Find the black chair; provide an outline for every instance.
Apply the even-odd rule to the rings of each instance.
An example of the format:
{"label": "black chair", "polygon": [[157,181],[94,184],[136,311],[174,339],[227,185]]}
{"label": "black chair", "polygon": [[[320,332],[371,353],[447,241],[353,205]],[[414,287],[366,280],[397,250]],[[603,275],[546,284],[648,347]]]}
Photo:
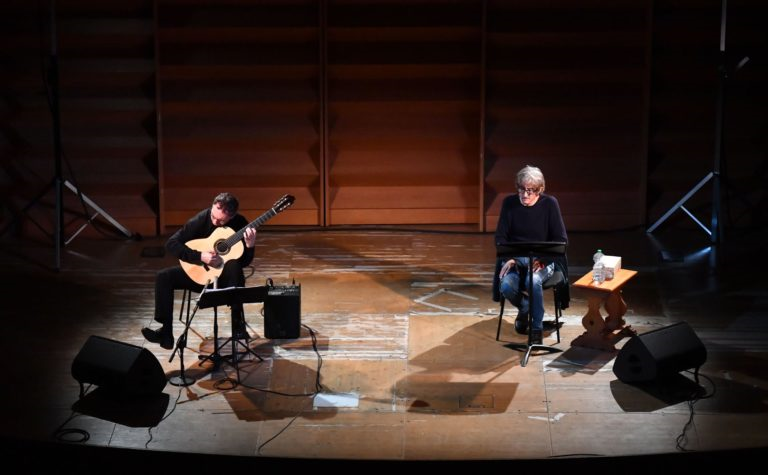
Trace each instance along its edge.
{"label": "black chair", "polygon": [[[562,243],[532,242],[534,243],[516,243],[505,245],[497,245],[497,256],[493,279],[492,300],[500,303],[496,340],[499,341],[506,300],[501,294],[499,273],[504,262],[510,258],[517,256],[529,255],[529,263],[534,257],[553,256],[556,264],[554,274],[541,285],[544,290],[553,289],[554,295],[555,315],[554,325],[558,345],[560,341],[560,319],[563,309],[568,308],[569,302],[569,284],[567,274],[567,260],[565,256],[566,244]],[[553,352],[562,350],[539,344],[533,344],[531,337],[532,319],[529,311],[527,326],[528,330],[528,343],[524,345],[512,344],[506,346],[513,348],[523,347],[527,350],[521,366],[526,366],[530,352],[534,349],[542,349]],[[529,269],[529,283],[528,288],[532,288],[532,274]],[[544,327],[552,326],[551,322],[544,321]]]}

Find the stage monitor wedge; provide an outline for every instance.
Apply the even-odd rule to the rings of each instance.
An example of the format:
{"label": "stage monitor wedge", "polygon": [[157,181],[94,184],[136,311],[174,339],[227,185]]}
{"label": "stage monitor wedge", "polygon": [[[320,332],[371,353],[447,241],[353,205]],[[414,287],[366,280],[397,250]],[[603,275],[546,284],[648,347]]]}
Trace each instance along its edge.
{"label": "stage monitor wedge", "polygon": [[707,360],[707,352],[702,342],[687,323],[681,322],[669,326],[634,336],[621,348],[614,363],[613,372],[622,382],[629,383],[649,382],[673,376],[681,371],[693,368],[697,370]]}
{"label": "stage monitor wedge", "polygon": [[147,349],[94,335],[90,336],[73,361],[71,369],[72,375],[81,385],[88,384],[93,384],[116,395],[131,396],[153,395],[162,392],[167,382],[165,374],[161,365],[154,355]]}

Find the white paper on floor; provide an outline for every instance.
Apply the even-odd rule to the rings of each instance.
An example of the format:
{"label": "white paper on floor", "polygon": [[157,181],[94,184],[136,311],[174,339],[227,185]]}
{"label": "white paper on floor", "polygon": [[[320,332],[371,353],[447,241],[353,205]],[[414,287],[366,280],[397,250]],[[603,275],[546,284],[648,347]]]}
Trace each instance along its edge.
{"label": "white paper on floor", "polygon": [[318,393],[314,399],[314,408],[323,407],[351,407],[355,408],[358,407],[359,395],[352,393]]}

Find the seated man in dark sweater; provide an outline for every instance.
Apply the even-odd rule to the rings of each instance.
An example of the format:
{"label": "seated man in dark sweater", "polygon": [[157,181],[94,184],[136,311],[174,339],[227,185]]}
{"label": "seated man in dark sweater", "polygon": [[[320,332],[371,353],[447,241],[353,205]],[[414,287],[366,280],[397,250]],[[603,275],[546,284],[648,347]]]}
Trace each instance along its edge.
{"label": "seated man in dark sweater", "polygon": [[[540,168],[527,166],[517,173],[517,185],[518,193],[506,197],[503,202],[495,235],[496,245],[502,245],[517,242],[567,242],[567,235],[558,202],[555,197],[543,193],[545,186],[545,180]],[[530,309],[530,293],[527,288],[528,282],[529,256],[520,256],[508,260],[502,265],[499,276],[501,280],[500,288],[502,295],[518,308],[519,312],[514,326],[520,334],[528,331],[528,311],[532,312],[532,321],[531,338],[533,343],[540,344],[542,339],[544,308],[542,283],[551,277],[559,263],[557,259],[551,259],[550,263],[534,256],[533,267],[533,305]]]}
{"label": "seated man in dark sweater", "polygon": [[[151,343],[159,343],[164,349],[172,349],[174,345],[173,328],[173,293],[175,289],[186,289],[197,292],[203,291],[204,283],[217,279],[217,288],[243,287],[245,283],[243,268],[249,265],[253,259],[256,236],[256,228],[250,227],[245,230],[241,241],[244,246],[240,257],[228,259],[228,255],[221,255],[214,250],[212,239],[209,249],[206,241],[216,229],[226,226],[234,231],[239,231],[249,224],[245,217],[238,213],[239,201],[231,193],[220,193],[214,199],[211,207],[199,212],[169,238],[166,244],[167,251],[185,264],[185,268],[178,266],[169,267],[158,272],[156,280],[155,299],[155,320],[163,325],[158,331],[143,327],[142,334]],[[248,337],[241,303],[230,306],[234,338],[244,339]],[[200,250],[200,246],[188,247],[191,240],[198,240],[205,250]],[[213,281],[208,286],[213,289]]]}

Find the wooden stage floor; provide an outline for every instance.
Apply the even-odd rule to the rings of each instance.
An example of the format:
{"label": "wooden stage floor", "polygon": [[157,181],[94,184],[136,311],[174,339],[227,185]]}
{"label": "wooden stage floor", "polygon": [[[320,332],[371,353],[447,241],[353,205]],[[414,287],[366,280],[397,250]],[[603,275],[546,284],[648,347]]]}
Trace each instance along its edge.
{"label": "wooden stage floor", "polygon": [[[686,400],[694,378],[684,371],[672,382],[641,387],[620,382],[612,370],[617,353],[570,345],[581,334],[588,301],[581,289],[571,287],[571,306],[565,310],[560,344],[549,331],[544,340],[564,351],[534,354],[526,367],[521,366],[522,353],[504,345],[526,340],[512,329],[516,309],[508,304],[500,341],[495,341],[498,305],[490,299],[494,251],[492,234],[443,230],[394,229],[280,230],[265,228],[259,233],[254,270],[246,286],[262,285],[270,277],[276,285],[301,284],[301,337],[289,340],[265,339],[261,303],[245,305],[253,350],[265,359],[240,362],[241,386],[230,383],[238,375],[227,363],[216,369],[197,360],[212,350],[213,311],[199,310],[193,321],[184,358],[187,374],[196,380],[190,387],[165,386],[163,393],[148,398],[128,397],[116,402],[93,387],[82,400],[70,365],[89,337],[94,335],[149,349],[169,378],[180,373],[179,357],[142,339],[140,328],[152,323],[155,271],[176,261],[157,253],[165,239],[128,240],[80,237],[64,249],[61,272],[52,272],[53,246],[3,236],[0,277],[3,293],[4,389],[0,406],[4,451],[22,454],[27,463],[43,463],[48,453],[64,455],[70,468],[94,468],[88,463],[115,464],[110,471],[127,470],[132,460],[172,463],[174,455],[185,468],[201,467],[204,460],[248,466],[261,463],[395,461],[485,461],[523,463],[624,461],[625,472],[659,459],[664,464],[708,464],[712,456],[748,457],[761,455],[768,444],[768,323],[766,279],[747,258],[749,247],[765,238],[749,232],[719,251],[740,264],[710,267],[708,254],[687,254],[708,244],[703,233],[666,231],[667,237],[648,236],[641,230],[610,233],[572,233],[569,254],[571,282],[587,272],[596,246],[623,258],[623,266],[639,272],[624,288],[625,320],[640,334],[686,320],[709,352],[698,384],[707,396],[692,405]],[[219,311],[220,336],[229,336],[229,310]],[[552,315],[552,296],[547,293],[547,315]],[[98,449],[79,458],[85,448]],[[176,337],[183,326],[175,321]]]}

